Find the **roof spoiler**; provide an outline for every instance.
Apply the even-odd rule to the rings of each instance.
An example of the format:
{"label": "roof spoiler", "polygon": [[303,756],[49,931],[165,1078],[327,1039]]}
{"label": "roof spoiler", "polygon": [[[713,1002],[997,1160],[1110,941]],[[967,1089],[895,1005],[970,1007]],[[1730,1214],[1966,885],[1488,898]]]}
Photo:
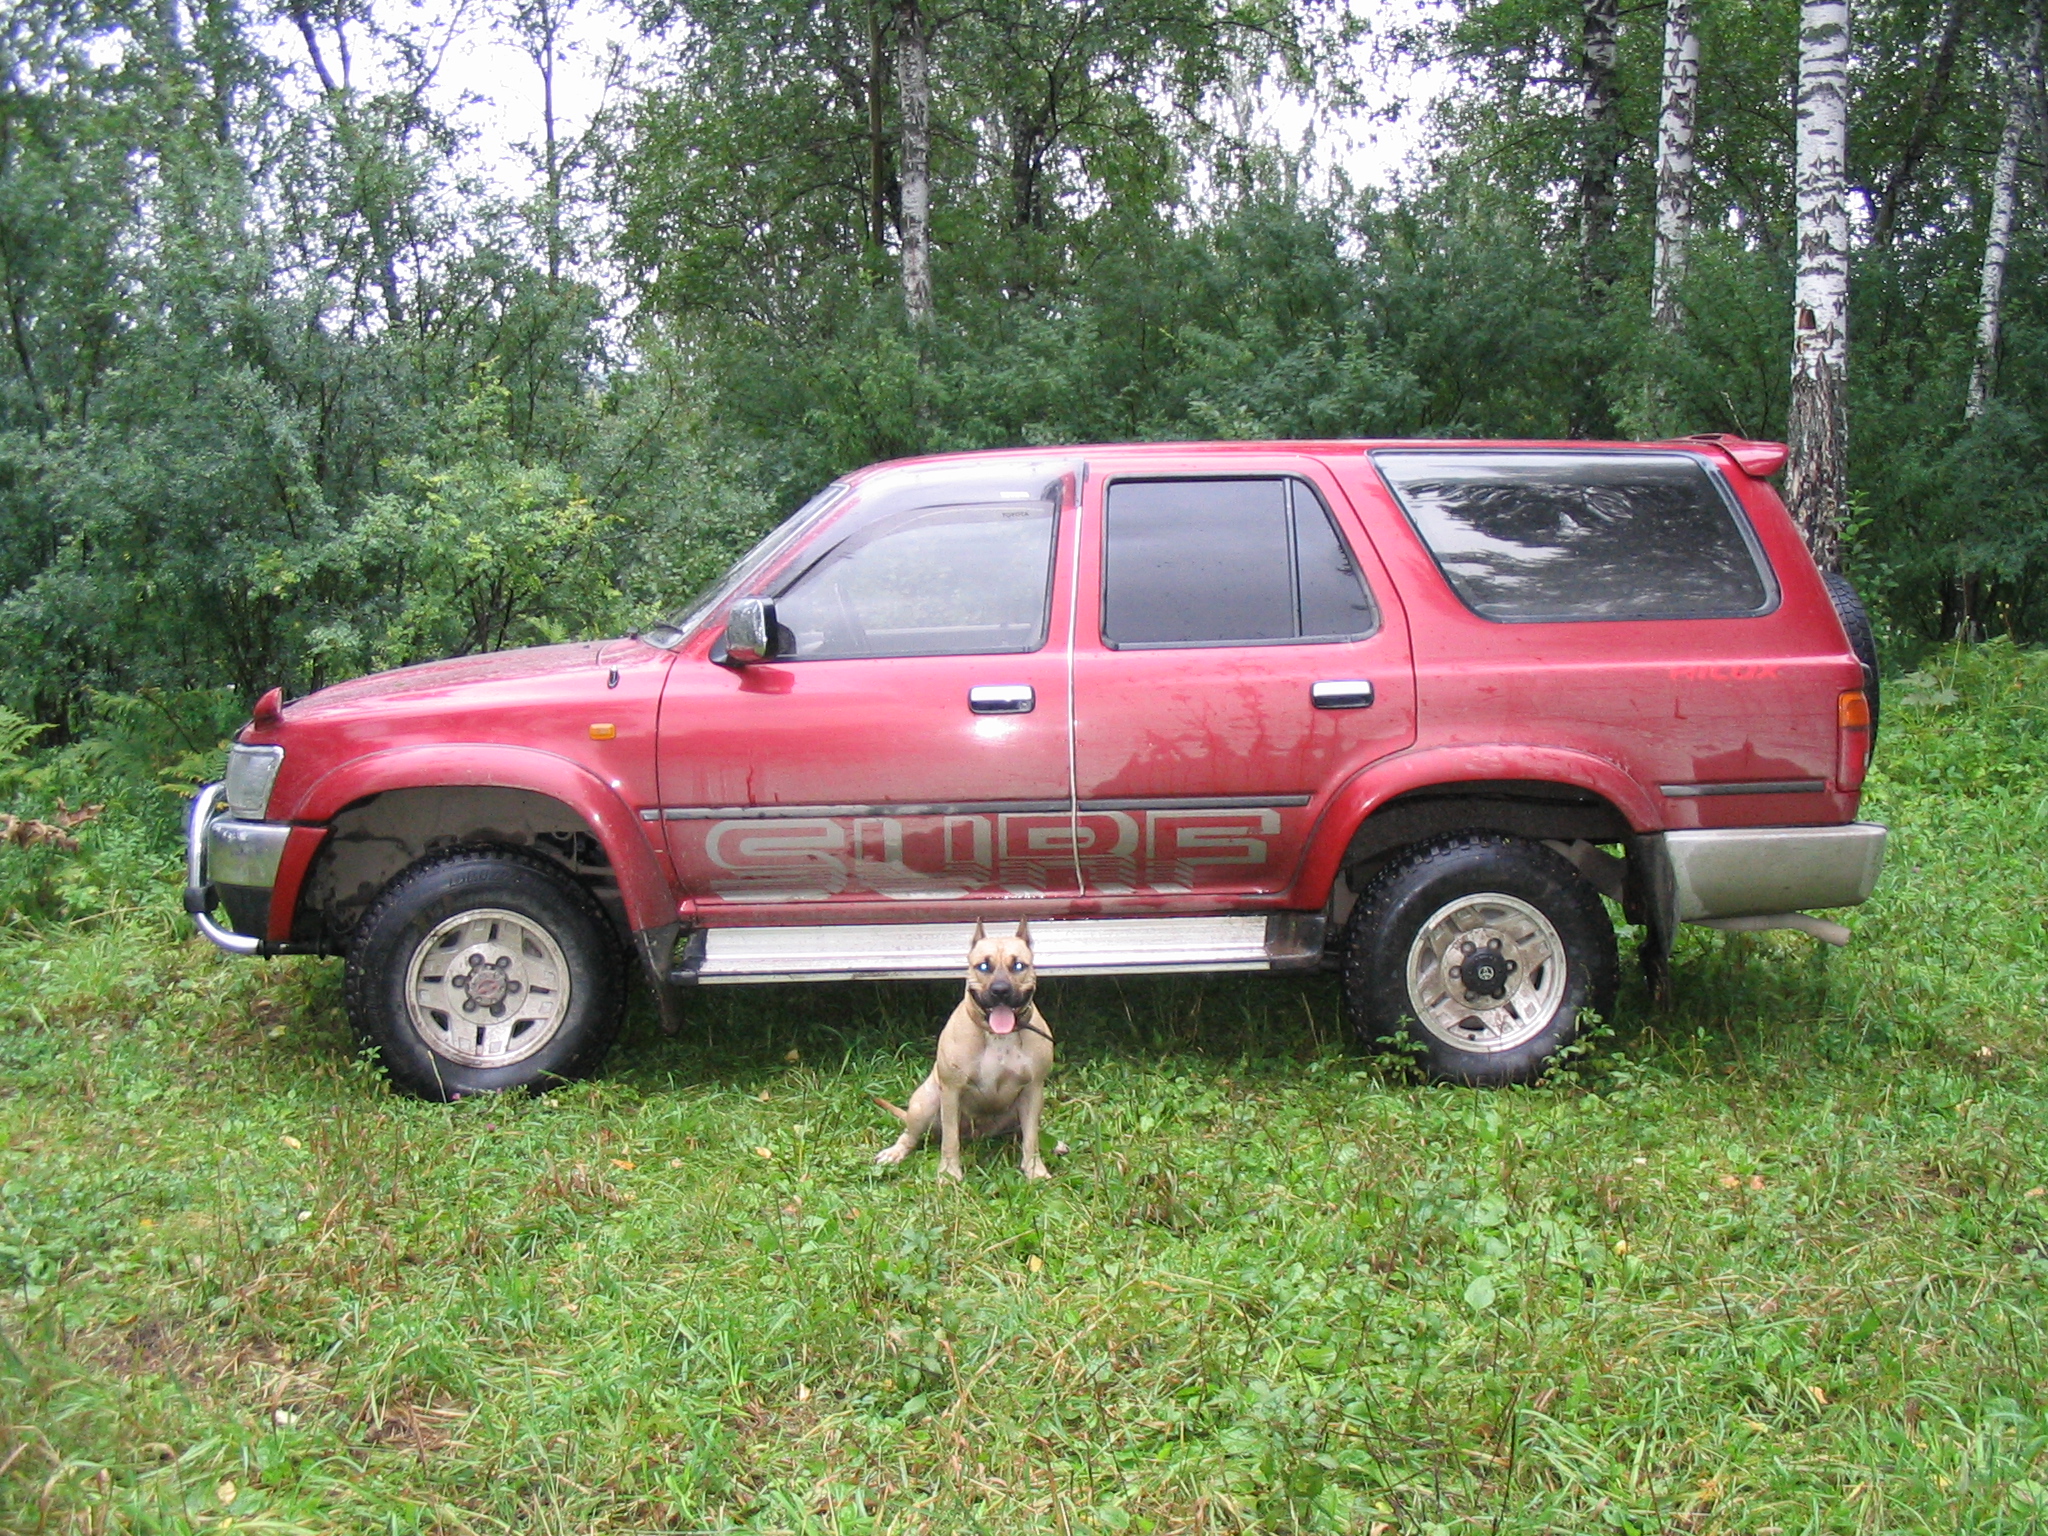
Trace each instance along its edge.
{"label": "roof spoiler", "polygon": [[1780,443],[1750,440],[1726,434],[1693,434],[1683,441],[1713,446],[1721,449],[1747,473],[1756,479],[1765,479],[1782,469],[1788,455],[1787,445]]}

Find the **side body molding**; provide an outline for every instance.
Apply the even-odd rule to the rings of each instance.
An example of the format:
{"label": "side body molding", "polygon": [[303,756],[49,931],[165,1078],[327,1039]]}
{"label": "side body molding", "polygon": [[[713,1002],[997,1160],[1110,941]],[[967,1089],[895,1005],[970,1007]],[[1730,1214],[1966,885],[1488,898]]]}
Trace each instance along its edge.
{"label": "side body molding", "polygon": [[1551,783],[1589,792],[1609,801],[1637,832],[1658,827],[1655,796],[1609,759],[1566,749],[1514,744],[1413,748],[1367,766],[1337,789],[1320,816],[1291,906],[1302,907],[1325,903],[1359,824],[1385,803],[1410,791],[1471,783],[1509,781]]}
{"label": "side body molding", "polygon": [[[561,802],[583,820],[609,857],[630,928],[636,932],[676,922],[676,898],[634,811],[609,784],[578,762],[540,749],[493,744],[451,744],[400,748],[368,754],[343,763],[313,783],[288,814],[295,824],[324,824],[349,805],[374,795],[401,789],[488,787],[529,791]],[[299,897],[297,889],[277,892],[275,910],[292,911]]]}

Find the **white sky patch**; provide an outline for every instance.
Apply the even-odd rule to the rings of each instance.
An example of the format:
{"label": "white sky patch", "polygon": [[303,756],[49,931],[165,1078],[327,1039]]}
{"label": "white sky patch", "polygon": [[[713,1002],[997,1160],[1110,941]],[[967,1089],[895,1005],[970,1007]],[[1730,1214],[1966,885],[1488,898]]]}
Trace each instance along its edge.
{"label": "white sky patch", "polygon": [[[350,78],[356,90],[374,92],[408,86],[407,49],[431,71],[427,103],[463,131],[465,143],[446,169],[449,183],[510,204],[533,197],[540,189],[539,152],[543,131],[542,75],[508,22],[513,0],[403,0],[375,6],[376,35],[358,24],[348,30]],[[1434,107],[1456,84],[1449,66],[1420,64],[1385,39],[1422,21],[1441,0],[1380,0],[1370,17],[1373,27],[1338,65],[1349,91],[1320,90],[1320,100],[1270,79],[1246,96],[1218,102],[1233,137],[1278,148],[1296,163],[1304,192],[1319,199],[1367,189],[1396,190],[1419,173]],[[586,136],[601,110],[616,108],[647,75],[655,45],[642,38],[624,8],[607,0],[562,0],[553,94],[558,142],[568,147]],[[262,40],[273,57],[288,63],[307,98],[318,89],[304,39],[288,19],[267,27]],[[575,265],[583,275],[611,288],[595,245],[582,244]],[[319,37],[331,73],[341,70],[340,48],[330,28]],[[1196,209],[1207,203],[1215,188],[1200,174],[1192,191]],[[592,192],[587,177],[571,169],[571,200]],[[1358,105],[1332,105],[1341,94]],[[603,217],[586,203],[584,218]]]}
{"label": "white sky patch", "polygon": [[[1305,158],[1314,185],[1322,185],[1339,170],[1354,188],[1392,189],[1412,169],[1426,136],[1429,108],[1453,86],[1451,70],[1376,53],[1369,39],[1354,48],[1350,67],[1369,104],[1357,109],[1331,108],[1272,84],[1260,91],[1254,106],[1252,133]],[[469,155],[488,185],[521,196],[533,187],[532,161],[518,146],[540,142],[543,98],[539,70],[480,0],[421,0],[384,13],[386,24],[411,30],[424,41],[453,32],[455,40],[441,54],[432,95],[435,104],[476,133]],[[623,11],[611,5],[585,3],[570,8],[563,25],[554,87],[559,136],[568,141],[586,132],[597,113],[629,92],[644,43]],[[287,24],[278,40],[287,57],[304,60],[304,47]],[[1388,9],[1406,17],[1407,0],[1396,0]]]}

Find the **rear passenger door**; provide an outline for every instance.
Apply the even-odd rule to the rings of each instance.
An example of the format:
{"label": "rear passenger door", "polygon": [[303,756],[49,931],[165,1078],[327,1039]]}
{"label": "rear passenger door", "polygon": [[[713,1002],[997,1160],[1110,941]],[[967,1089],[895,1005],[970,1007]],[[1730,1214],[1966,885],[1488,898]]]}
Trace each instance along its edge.
{"label": "rear passenger door", "polygon": [[1416,729],[1406,620],[1390,583],[1340,491],[1316,462],[1283,456],[1233,456],[1228,474],[1134,468],[1093,481],[1084,510],[1082,584],[1074,645],[1074,734],[1079,853],[1084,890],[1129,910],[1213,905],[1216,897],[1276,895],[1292,887],[1313,829],[1336,788],[1367,764],[1412,742]]}

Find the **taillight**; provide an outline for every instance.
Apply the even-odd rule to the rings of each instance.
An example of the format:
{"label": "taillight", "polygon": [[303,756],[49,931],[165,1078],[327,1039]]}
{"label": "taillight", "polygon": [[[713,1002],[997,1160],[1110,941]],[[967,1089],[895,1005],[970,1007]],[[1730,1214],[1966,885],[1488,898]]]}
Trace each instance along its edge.
{"label": "taillight", "polygon": [[1841,790],[1859,789],[1865,777],[1871,746],[1871,717],[1868,699],[1861,689],[1843,690],[1839,695],[1837,708],[1838,746],[1836,781]]}

